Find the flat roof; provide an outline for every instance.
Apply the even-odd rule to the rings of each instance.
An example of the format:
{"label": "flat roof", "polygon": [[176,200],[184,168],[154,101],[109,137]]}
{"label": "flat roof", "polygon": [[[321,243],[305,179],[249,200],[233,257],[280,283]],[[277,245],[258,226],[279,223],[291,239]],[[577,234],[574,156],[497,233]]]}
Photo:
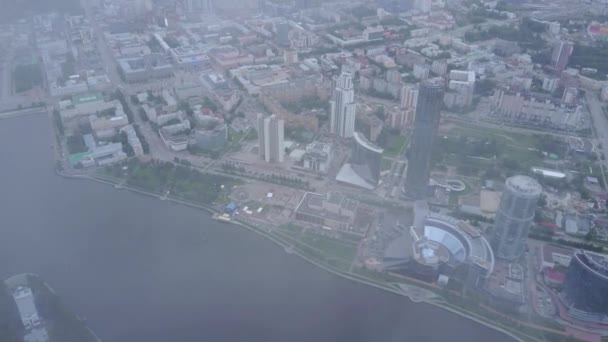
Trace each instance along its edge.
{"label": "flat roof", "polygon": [[318,209],[314,207],[321,207],[323,203],[326,200],[324,195],[308,192],[307,191],[297,207],[295,211],[304,214],[323,218],[346,223],[350,222],[350,218],[347,216],[334,213],[323,209]]}
{"label": "flat roof", "polygon": [[104,100],[104,98],[102,94],[98,92],[93,92],[95,93],[86,93],[74,95],[72,96],[72,100],[73,104],[80,104],[89,102],[100,101]]}

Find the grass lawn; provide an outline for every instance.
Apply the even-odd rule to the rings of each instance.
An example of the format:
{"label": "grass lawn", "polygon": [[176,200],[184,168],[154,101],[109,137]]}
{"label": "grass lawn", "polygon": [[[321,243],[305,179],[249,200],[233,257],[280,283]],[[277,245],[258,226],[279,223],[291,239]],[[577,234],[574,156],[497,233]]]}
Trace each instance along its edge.
{"label": "grass lawn", "polygon": [[347,261],[351,261],[355,257],[357,250],[357,246],[351,243],[318,235],[314,233],[305,233],[301,240],[302,242],[323,252],[328,257],[335,257]]}
{"label": "grass lawn", "polygon": [[381,171],[386,171],[391,169],[393,162],[392,160],[388,159],[382,159],[381,166]]}
{"label": "grass lawn", "polygon": [[530,147],[535,147],[542,137],[528,134],[516,133],[493,128],[482,127],[464,126],[459,125],[453,128],[449,131],[449,135],[461,135],[483,139],[488,139],[495,138],[500,144],[514,145],[526,149]]}
{"label": "grass lawn", "polygon": [[289,224],[285,224],[278,227],[282,230],[289,231],[298,233],[299,234],[302,232],[303,228],[297,225],[290,223]]}
{"label": "grass lawn", "polygon": [[389,138],[391,139],[390,140],[388,146],[384,150],[384,155],[392,157],[399,155],[405,146],[407,142],[407,138],[405,136],[399,135],[394,135]]}

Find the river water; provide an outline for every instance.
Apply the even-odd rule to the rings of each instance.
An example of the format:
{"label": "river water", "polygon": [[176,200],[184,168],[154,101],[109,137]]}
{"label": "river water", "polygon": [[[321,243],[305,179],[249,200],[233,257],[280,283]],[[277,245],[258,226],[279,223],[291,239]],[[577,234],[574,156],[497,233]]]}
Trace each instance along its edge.
{"label": "river water", "polygon": [[415,304],[404,298],[334,276],[286,253],[274,244],[242,228],[215,222],[201,211],[84,180],[67,180],[55,175],[53,167],[50,124],[46,116],[0,119],[0,279],[21,272],[38,273],[55,289],[73,311],[87,318],[89,326],[106,342],[227,341],[478,341],[513,341],[509,337],[474,322],[426,304]]}

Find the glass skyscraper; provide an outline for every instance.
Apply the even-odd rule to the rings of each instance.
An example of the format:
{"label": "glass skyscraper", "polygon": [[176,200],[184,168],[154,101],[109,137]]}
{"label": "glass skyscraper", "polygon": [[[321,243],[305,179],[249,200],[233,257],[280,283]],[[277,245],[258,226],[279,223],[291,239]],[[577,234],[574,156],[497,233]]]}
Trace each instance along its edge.
{"label": "glass skyscraper", "polygon": [[521,175],[517,175],[507,179],[496,216],[495,221],[494,234],[492,240],[492,244],[495,250],[495,254],[497,258],[511,261],[517,259],[522,256],[525,251],[529,228],[534,219],[538,199],[543,189],[536,180],[530,177]]}
{"label": "glass skyscraper", "polygon": [[382,155],[383,155],[383,149],[373,144],[360,132],[355,132],[352,153],[350,162],[354,171],[366,181],[374,186],[378,185],[380,179]]}
{"label": "glass skyscraper", "polygon": [[422,83],[419,90],[416,107],[416,114],[414,122],[414,129],[413,136],[408,153],[408,163],[404,191],[406,197],[412,199],[425,199],[428,195],[428,188],[430,172],[430,165],[431,151],[439,122],[444,90],[444,86],[442,80],[438,79],[429,79]]}

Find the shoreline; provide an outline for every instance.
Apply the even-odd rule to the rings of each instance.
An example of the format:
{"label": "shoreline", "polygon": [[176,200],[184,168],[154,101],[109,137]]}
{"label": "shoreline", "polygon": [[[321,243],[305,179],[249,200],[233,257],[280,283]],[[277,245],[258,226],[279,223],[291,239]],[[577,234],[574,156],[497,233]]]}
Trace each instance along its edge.
{"label": "shoreline", "polygon": [[[28,283],[28,277],[36,278],[41,281],[42,285],[55,297],[59,298],[59,296],[51,286],[41,277],[37,274],[31,273],[19,273],[21,274],[16,274],[7,278],[2,282],[8,287],[16,287],[22,285],[30,287]],[[84,320],[76,313],[72,312],[71,314],[79,321],[84,325],[84,328],[91,336],[94,339],[98,342],[103,342],[95,333],[86,323],[86,320]]]}
{"label": "shoreline", "polygon": [[[431,305],[458,315],[471,320],[502,333],[512,338],[517,341],[523,342],[527,341],[516,335],[510,331],[492,322],[486,321],[468,312],[464,312],[439,302],[416,297],[404,292],[373,281],[362,276],[355,275],[334,269],[330,266],[324,264],[305,255],[290,245],[265,232],[246,223],[238,220],[233,220],[225,223],[232,224],[248,230],[260,236],[269,240],[282,248],[286,253],[295,255],[307,262],[319,268],[336,276],[365,285],[407,298],[414,303],[423,303]],[[108,179],[82,174],[69,174],[54,168],[57,175],[66,179],[73,180],[86,180],[115,187],[115,188],[127,190],[137,194],[157,198],[204,211],[211,215],[220,213],[216,210],[208,206],[183,200],[172,196],[165,196],[148,191],[135,188],[125,184],[120,184]],[[542,341],[531,336],[526,335],[530,341]],[[407,285],[419,288],[415,285]]]}

